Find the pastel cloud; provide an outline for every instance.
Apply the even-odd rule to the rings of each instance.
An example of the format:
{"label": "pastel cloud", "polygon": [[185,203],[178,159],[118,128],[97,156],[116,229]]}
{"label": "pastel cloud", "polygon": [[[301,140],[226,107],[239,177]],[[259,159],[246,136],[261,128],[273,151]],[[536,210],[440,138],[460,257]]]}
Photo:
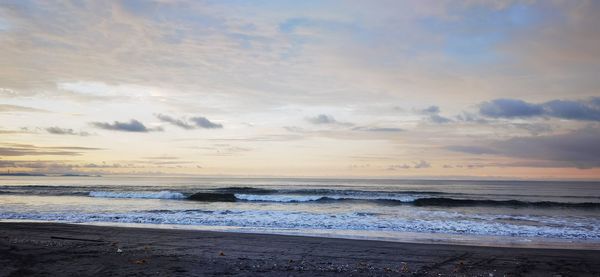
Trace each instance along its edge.
{"label": "pastel cloud", "polygon": [[[99,154],[92,151],[6,148],[4,153],[47,159],[42,153],[66,153],[80,160],[67,163],[73,168],[87,164],[125,164],[119,158],[134,162],[139,158],[166,155],[191,164],[202,164],[202,174],[293,174],[345,176],[351,174],[374,176],[411,174],[418,170],[384,170],[394,161],[423,161],[419,175],[455,175],[506,176],[534,174],[519,170],[499,172],[499,164],[526,165],[525,152],[546,168],[586,168],[571,172],[571,177],[599,175],[597,163],[575,144],[580,142],[593,154],[596,146],[589,136],[600,120],[598,90],[600,5],[595,1],[457,1],[385,1],[381,2],[293,1],[247,3],[236,1],[104,1],[77,3],[66,1],[10,1],[0,5],[0,111],[2,140],[29,145],[33,141],[50,145],[57,140],[70,144],[108,149]],[[151,172],[196,173],[193,169],[176,169],[174,164],[154,164]],[[92,127],[121,133],[102,132],[99,136],[82,137],[82,126],[91,122]],[[347,172],[342,169],[353,163],[349,155],[368,157],[359,162],[370,165]],[[469,172],[439,164],[473,165],[486,164]],[[563,172],[548,170],[534,176],[562,176]],[[127,173],[129,166],[111,167],[112,172]],[[232,145],[213,149],[214,141],[227,142]],[[419,162],[396,165],[415,168]],[[142,132],[148,140],[134,139]],[[57,165],[59,160],[39,164]],[[473,154],[483,161],[472,162]]]}

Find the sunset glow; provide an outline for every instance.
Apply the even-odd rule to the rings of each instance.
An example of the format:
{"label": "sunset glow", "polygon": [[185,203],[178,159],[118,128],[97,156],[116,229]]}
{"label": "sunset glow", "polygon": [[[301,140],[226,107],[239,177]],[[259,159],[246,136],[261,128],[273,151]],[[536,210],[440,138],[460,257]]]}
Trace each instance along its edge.
{"label": "sunset glow", "polygon": [[458,178],[600,179],[600,1],[254,1],[103,1],[88,2],[4,1],[0,6],[0,168],[5,172],[52,174],[85,174],[307,176]]}

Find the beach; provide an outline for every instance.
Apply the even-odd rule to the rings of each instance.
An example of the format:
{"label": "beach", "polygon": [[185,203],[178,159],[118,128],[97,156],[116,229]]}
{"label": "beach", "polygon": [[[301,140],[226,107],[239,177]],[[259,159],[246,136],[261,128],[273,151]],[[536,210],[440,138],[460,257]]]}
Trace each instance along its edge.
{"label": "beach", "polygon": [[108,0],[104,1],[41,0],[0,0],[0,276],[486,276],[600,276],[600,0],[509,1],[505,0],[281,1]]}
{"label": "beach", "polygon": [[485,247],[476,246],[405,243],[394,242],[294,236],[166,229],[116,227],[52,223],[4,223],[0,224],[0,276],[225,276],[331,276],[336,275],[347,276],[600,276],[600,251],[552,249]]}

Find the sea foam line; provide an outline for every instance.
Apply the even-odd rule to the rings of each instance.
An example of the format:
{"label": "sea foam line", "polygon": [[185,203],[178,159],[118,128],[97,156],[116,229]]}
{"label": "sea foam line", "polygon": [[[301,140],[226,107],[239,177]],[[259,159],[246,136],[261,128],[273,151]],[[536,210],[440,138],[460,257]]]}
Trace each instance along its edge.
{"label": "sea foam line", "polygon": [[379,200],[386,201],[410,202],[415,201],[416,197],[408,196],[397,197],[375,196],[345,195],[308,195],[286,194],[265,195],[263,194],[239,194],[234,194],[236,199],[246,201],[276,202],[307,202],[333,200],[360,200],[375,201]]}
{"label": "sea foam line", "polygon": [[73,213],[69,212],[55,213],[28,213],[0,212],[0,219],[19,220],[36,220],[78,223],[99,222],[159,224],[245,227],[283,229],[297,229],[388,231],[477,235],[487,235],[517,237],[540,237],[564,239],[591,240],[600,240],[600,235],[597,220],[554,217],[530,217],[529,219],[538,223],[534,225],[526,224],[519,224],[519,221],[497,221],[494,216],[474,218],[453,215],[449,218],[408,218],[392,216],[383,216],[353,212],[349,213],[336,213],[334,218],[329,214],[325,214],[306,212],[220,210],[209,212],[205,211],[155,212],[143,211],[132,213]]}
{"label": "sea foam line", "polygon": [[89,194],[90,197],[107,198],[130,198],[153,199],[182,199],[187,198],[182,193],[178,192],[165,191],[151,192],[123,192],[101,191],[91,191]]}

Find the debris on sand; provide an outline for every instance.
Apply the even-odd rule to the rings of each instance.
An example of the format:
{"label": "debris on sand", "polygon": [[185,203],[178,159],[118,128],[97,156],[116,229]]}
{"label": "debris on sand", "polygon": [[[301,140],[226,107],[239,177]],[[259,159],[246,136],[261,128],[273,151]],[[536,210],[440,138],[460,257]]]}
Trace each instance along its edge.
{"label": "debris on sand", "polygon": [[455,266],[455,267],[453,271],[454,272],[460,272],[464,270],[465,266],[464,261],[459,261]]}
{"label": "debris on sand", "polygon": [[409,272],[409,268],[407,263],[406,262],[402,262],[401,265],[401,272],[405,272],[403,273]]}
{"label": "debris on sand", "polygon": [[135,264],[141,264],[139,265],[144,264],[147,262],[145,259],[144,259],[141,259],[137,260],[132,260],[131,262]]}

